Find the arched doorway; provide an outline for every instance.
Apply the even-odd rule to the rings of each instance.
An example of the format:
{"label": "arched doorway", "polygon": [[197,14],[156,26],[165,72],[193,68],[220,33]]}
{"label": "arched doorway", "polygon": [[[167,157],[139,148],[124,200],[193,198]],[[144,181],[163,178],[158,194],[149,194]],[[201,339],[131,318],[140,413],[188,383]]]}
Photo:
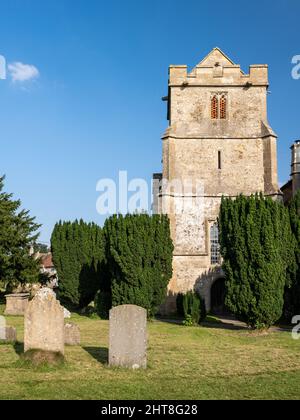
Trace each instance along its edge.
{"label": "arched doorway", "polygon": [[211,288],[211,310],[213,314],[219,315],[224,314],[228,314],[228,310],[226,308],[225,304],[226,290],[225,283],[225,279],[221,277],[215,281]]}

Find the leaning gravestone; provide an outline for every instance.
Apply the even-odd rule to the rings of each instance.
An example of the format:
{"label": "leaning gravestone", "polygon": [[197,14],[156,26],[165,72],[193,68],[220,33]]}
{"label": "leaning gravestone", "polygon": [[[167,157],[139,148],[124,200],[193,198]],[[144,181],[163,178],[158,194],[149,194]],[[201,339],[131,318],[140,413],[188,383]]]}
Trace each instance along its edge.
{"label": "leaning gravestone", "polygon": [[24,327],[24,351],[26,352],[30,350],[40,350],[46,352],[64,354],[64,310],[57,299],[55,293],[50,288],[44,288],[39,290],[33,299],[29,303],[25,312]]}
{"label": "leaning gravestone", "polygon": [[110,310],[109,343],[109,366],[115,366],[135,369],[147,367],[147,311],[140,307],[133,305],[123,305]]}

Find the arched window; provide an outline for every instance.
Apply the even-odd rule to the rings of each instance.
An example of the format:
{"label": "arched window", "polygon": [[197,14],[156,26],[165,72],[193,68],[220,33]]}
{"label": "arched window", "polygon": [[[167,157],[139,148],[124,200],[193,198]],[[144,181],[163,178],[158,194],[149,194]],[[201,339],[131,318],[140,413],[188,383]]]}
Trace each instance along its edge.
{"label": "arched window", "polygon": [[216,93],[212,93],[211,100],[211,119],[227,119],[227,115],[228,111],[227,110],[228,106],[227,99],[227,93],[217,92]]}
{"label": "arched window", "polygon": [[219,231],[217,222],[211,226],[210,231],[210,238],[211,258],[211,265],[213,265],[220,264],[221,260],[220,252],[219,237]]}
{"label": "arched window", "polygon": [[220,99],[220,119],[226,119],[227,113],[227,100],[226,95],[223,94]]}
{"label": "arched window", "polygon": [[217,95],[214,95],[211,100],[211,118],[214,119],[218,119],[218,115],[219,101]]}

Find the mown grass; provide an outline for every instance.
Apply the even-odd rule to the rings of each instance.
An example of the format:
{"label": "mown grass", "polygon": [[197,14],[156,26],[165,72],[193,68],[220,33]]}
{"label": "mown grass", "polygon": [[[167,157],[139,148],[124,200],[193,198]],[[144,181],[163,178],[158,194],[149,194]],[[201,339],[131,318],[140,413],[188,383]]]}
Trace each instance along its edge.
{"label": "mown grass", "polygon": [[[66,347],[66,365],[56,368],[34,368],[21,362],[19,354],[22,350],[22,343],[15,345],[0,345],[0,399],[188,399],[300,399],[300,372],[299,359],[300,341],[293,340],[289,333],[281,332],[273,332],[263,336],[255,335],[246,330],[226,330],[221,327],[185,327],[171,323],[154,321],[149,323],[148,369],[144,371],[130,371],[122,369],[112,369],[107,366],[108,346],[108,322],[74,315],[72,321],[78,323],[81,330],[82,342],[80,347]],[[23,341],[23,317],[7,317],[8,324],[17,327],[19,341]]]}

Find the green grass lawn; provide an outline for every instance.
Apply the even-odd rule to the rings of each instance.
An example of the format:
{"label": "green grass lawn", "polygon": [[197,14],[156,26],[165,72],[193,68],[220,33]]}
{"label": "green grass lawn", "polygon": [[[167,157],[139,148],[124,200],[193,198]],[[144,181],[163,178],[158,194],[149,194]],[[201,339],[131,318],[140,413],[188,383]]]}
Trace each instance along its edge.
{"label": "green grass lawn", "polygon": [[[300,363],[299,359],[300,341],[292,340],[290,333],[276,332],[259,336],[245,330],[238,331],[209,327],[184,327],[179,325],[155,321],[149,323],[148,369],[144,371],[130,371],[122,369],[111,369],[107,366],[108,322],[74,315],[72,321],[78,323],[81,329],[82,343],[80,347],[66,347],[66,366],[58,368],[30,368],[19,361],[20,346],[0,345],[0,399],[197,399],[300,399]],[[19,341],[23,341],[23,317],[7,317],[8,324],[17,327]]]}

